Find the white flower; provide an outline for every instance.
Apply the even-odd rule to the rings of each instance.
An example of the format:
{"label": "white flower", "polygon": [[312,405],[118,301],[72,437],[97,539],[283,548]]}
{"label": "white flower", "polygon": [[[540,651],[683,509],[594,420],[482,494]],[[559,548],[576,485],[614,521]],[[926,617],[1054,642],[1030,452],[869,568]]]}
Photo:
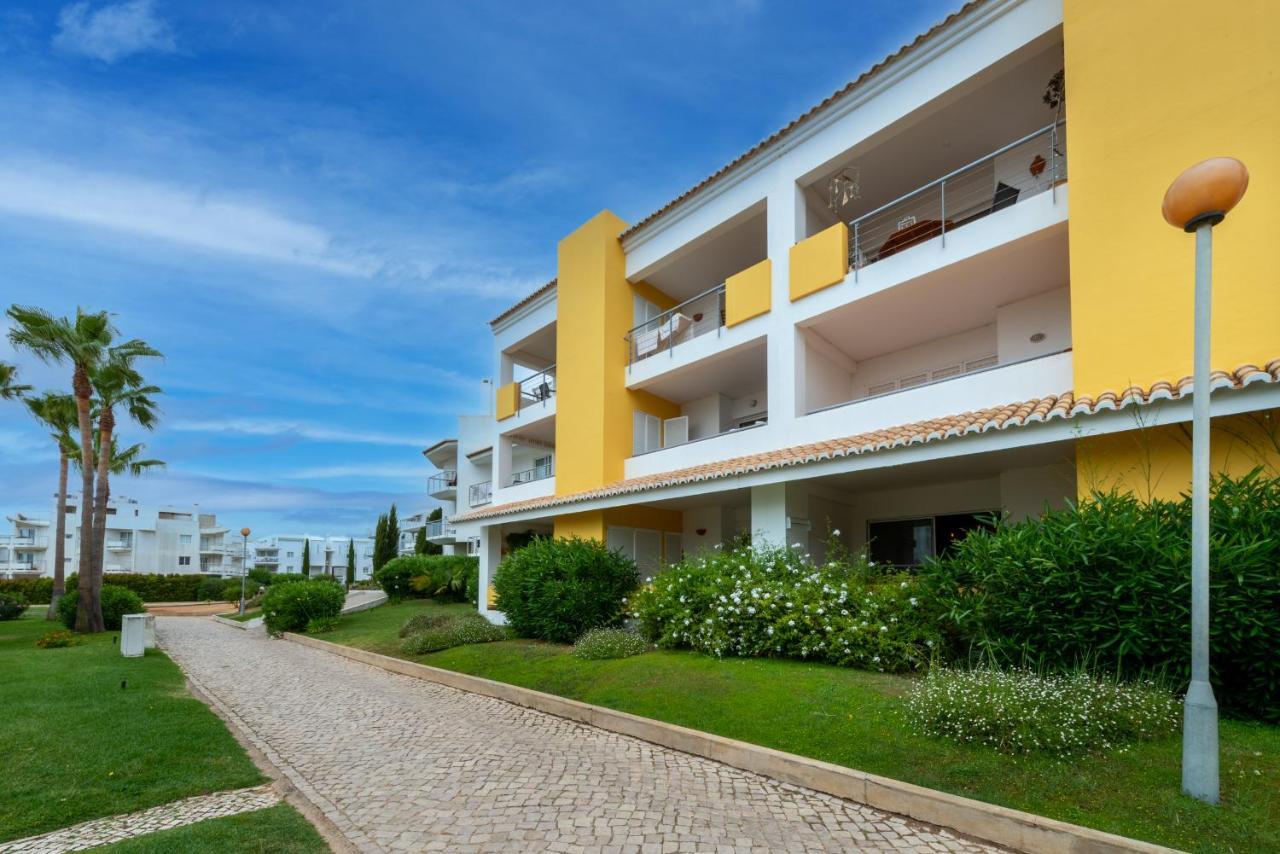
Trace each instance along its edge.
{"label": "white flower", "polygon": [[831,532],[833,536],[837,537],[841,536],[841,533],[839,529],[835,529]]}
{"label": "white flower", "polygon": [[887,632],[888,630],[887,626],[883,625],[882,625],[879,630],[882,633]]}
{"label": "white flower", "polygon": [[914,606],[918,605],[918,601],[916,597],[912,597],[908,600],[912,606]]}
{"label": "white flower", "polygon": [[789,620],[788,622],[788,626],[792,626],[792,628],[795,624],[795,621],[793,620]]}

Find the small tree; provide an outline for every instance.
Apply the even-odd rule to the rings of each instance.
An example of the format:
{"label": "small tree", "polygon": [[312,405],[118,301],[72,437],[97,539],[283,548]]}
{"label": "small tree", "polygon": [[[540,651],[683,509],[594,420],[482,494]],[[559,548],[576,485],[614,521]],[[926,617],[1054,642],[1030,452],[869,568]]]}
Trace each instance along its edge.
{"label": "small tree", "polygon": [[311,572],[310,554],[309,543],[309,539],[304,539],[303,555],[302,562],[302,567],[301,571],[303,575],[309,577]]}
{"label": "small tree", "polygon": [[386,538],[387,536],[387,555],[386,559],[389,560],[399,555],[400,539],[400,530],[397,517],[397,508],[393,501],[388,516]]}
{"label": "small tree", "polygon": [[347,559],[346,583],[349,589],[356,581],[356,558],[354,544],[354,538],[349,540]]}
{"label": "small tree", "polygon": [[[418,538],[415,550],[416,554],[431,555],[438,555],[443,553],[443,547],[436,543],[429,542],[426,538],[426,524],[419,531]],[[426,522],[440,521],[443,517],[443,511],[441,507],[436,507],[426,517]]]}
{"label": "small tree", "polygon": [[426,526],[425,524],[418,529],[415,539],[414,553],[417,555],[425,555],[429,553],[428,549],[431,544],[427,541]]}
{"label": "small tree", "polygon": [[386,548],[387,518],[386,514],[381,514],[378,518],[375,529],[373,555],[373,569],[375,573],[380,568],[387,562]]}

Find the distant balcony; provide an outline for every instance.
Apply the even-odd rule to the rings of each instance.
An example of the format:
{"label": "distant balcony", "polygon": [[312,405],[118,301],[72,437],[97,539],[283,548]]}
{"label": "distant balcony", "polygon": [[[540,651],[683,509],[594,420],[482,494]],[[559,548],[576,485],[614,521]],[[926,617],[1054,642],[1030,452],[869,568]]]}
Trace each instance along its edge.
{"label": "distant balcony", "polygon": [[542,480],[554,476],[554,463],[550,462],[545,464],[535,466],[531,468],[515,472],[511,476],[511,486]]}
{"label": "distant balcony", "polygon": [[546,405],[552,400],[556,391],[556,369],[553,365],[518,382],[519,395],[518,402],[520,410],[531,406]]}
{"label": "distant balcony", "polygon": [[432,497],[440,499],[452,499],[456,497],[457,481],[457,470],[445,470],[430,477],[428,483],[428,494]]}
{"label": "distant balcony", "polygon": [[486,505],[492,502],[492,481],[485,481],[473,484],[469,488],[469,505],[472,507]]}
{"label": "distant balcony", "polygon": [[35,549],[35,550],[47,548],[47,537],[43,536],[16,536],[11,539],[11,546],[16,549]]}
{"label": "distant balcony", "polygon": [[706,334],[720,330],[725,325],[725,285],[721,283],[664,312],[656,317],[632,328],[626,335],[626,343],[628,354],[628,365],[665,353],[669,353],[682,344]]}
{"label": "distant balcony", "polygon": [[107,549],[113,551],[125,551],[132,549],[132,543],[131,539],[113,539],[109,538],[105,544]]}
{"label": "distant balcony", "polygon": [[436,542],[453,542],[456,537],[456,531],[455,527],[444,519],[438,519],[436,520],[429,520],[426,524],[426,538],[431,541]]}
{"label": "distant balcony", "polygon": [[1058,122],[1010,143],[985,156],[850,221],[849,226],[849,269],[855,272],[897,254],[939,238],[945,243],[947,235],[967,225],[1046,191],[1052,191],[1067,180],[1065,123]]}

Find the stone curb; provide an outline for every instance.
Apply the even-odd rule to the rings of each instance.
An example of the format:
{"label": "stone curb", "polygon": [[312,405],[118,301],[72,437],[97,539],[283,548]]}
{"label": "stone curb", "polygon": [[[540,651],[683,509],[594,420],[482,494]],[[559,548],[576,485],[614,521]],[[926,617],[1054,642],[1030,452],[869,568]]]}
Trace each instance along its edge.
{"label": "stone curb", "polygon": [[716,735],[475,676],[450,671],[292,633],[284,633],[284,639],[397,673],[504,701],[722,763],[726,765],[953,830],[984,841],[1035,854],[1109,854],[1122,852],[1171,853],[1172,849],[835,765]]}
{"label": "stone curb", "polygon": [[381,605],[387,602],[388,598],[385,593],[381,593],[379,598],[375,598],[369,601],[348,607],[344,606],[339,615],[346,615],[372,609]]}
{"label": "stone curb", "polygon": [[255,618],[253,620],[241,622],[217,615],[210,615],[214,621],[241,630],[247,630],[261,625],[261,617]]}

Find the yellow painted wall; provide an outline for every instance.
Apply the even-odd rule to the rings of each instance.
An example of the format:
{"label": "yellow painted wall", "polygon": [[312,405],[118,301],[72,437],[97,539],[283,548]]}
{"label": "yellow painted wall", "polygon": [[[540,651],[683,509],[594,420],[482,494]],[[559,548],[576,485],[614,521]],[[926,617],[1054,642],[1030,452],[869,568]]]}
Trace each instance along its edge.
{"label": "yellow painted wall", "polygon": [[568,539],[576,537],[583,539],[592,539],[604,542],[606,525],[604,511],[590,511],[578,513],[571,513],[558,516],[554,519],[553,537]]}
{"label": "yellow painted wall", "polygon": [[683,531],[683,513],[677,510],[642,506],[615,508],[605,511],[605,526],[609,525],[679,533]]}
{"label": "yellow painted wall", "polygon": [[727,279],[725,285],[725,298],[726,326],[730,327],[770,311],[771,307],[771,295],[772,273],[771,259],[766,259]]}
{"label": "yellow painted wall", "polygon": [[1280,87],[1276,53],[1280,48],[1280,4],[1272,0],[1239,0],[1214,8],[1192,0],[1066,0],[1064,9],[1069,185],[1070,287],[1076,394],[1090,395],[1165,379],[1174,381],[1191,373],[1194,238],[1164,223],[1159,209],[1168,183],[1186,167],[1210,156],[1227,155],[1241,159],[1252,173],[1249,191],[1237,209],[1215,231],[1213,367],[1228,370],[1245,363],[1261,365],[1280,355]]}
{"label": "yellow painted wall", "polygon": [[605,210],[562,240],[558,246],[557,339],[556,494],[563,495],[596,488],[623,479],[625,459],[632,454],[633,410],[639,409],[662,418],[679,416],[679,406],[648,393],[629,391],[625,386],[626,357],[625,336],[634,324],[633,293],[640,293],[660,304],[674,304],[671,298],[643,283],[634,286],[625,279],[625,258],[618,236],[627,224]]}
{"label": "yellow painted wall", "polygon": [[496,388],[496,416],[499,421],[504,420],[515,415],[519,408],[519,385],[515,382]]}
{"label": "yellow painted wall", "polygon": [[790,250],[790,298],[793,302],[818,291],[843,281],[848,272],[849,237],[847,224],[840,222],[792,246]]}
{"label": "yellow painted wall", "polygon": [[[1080,440],[1077,444],[1077,488],[1081,498],[1094,491],[1128,491],[1143,499],[1174,499],[1190,489],[1190,460],[1191,438],[1189,424],[1140,429]],[[1213,471],[1239,476],[1261,466],[1272,476],[1280,476],[1280,409],[1214,419],[1211,434],[1211,463]]]}
{"label": "yellow painted wall", "polygon": [[[657,306],[664,312],[680,304],[678,300],[646,282],[631,283],[632,292]],[[635,326],[634,321],[630,326]]]}

